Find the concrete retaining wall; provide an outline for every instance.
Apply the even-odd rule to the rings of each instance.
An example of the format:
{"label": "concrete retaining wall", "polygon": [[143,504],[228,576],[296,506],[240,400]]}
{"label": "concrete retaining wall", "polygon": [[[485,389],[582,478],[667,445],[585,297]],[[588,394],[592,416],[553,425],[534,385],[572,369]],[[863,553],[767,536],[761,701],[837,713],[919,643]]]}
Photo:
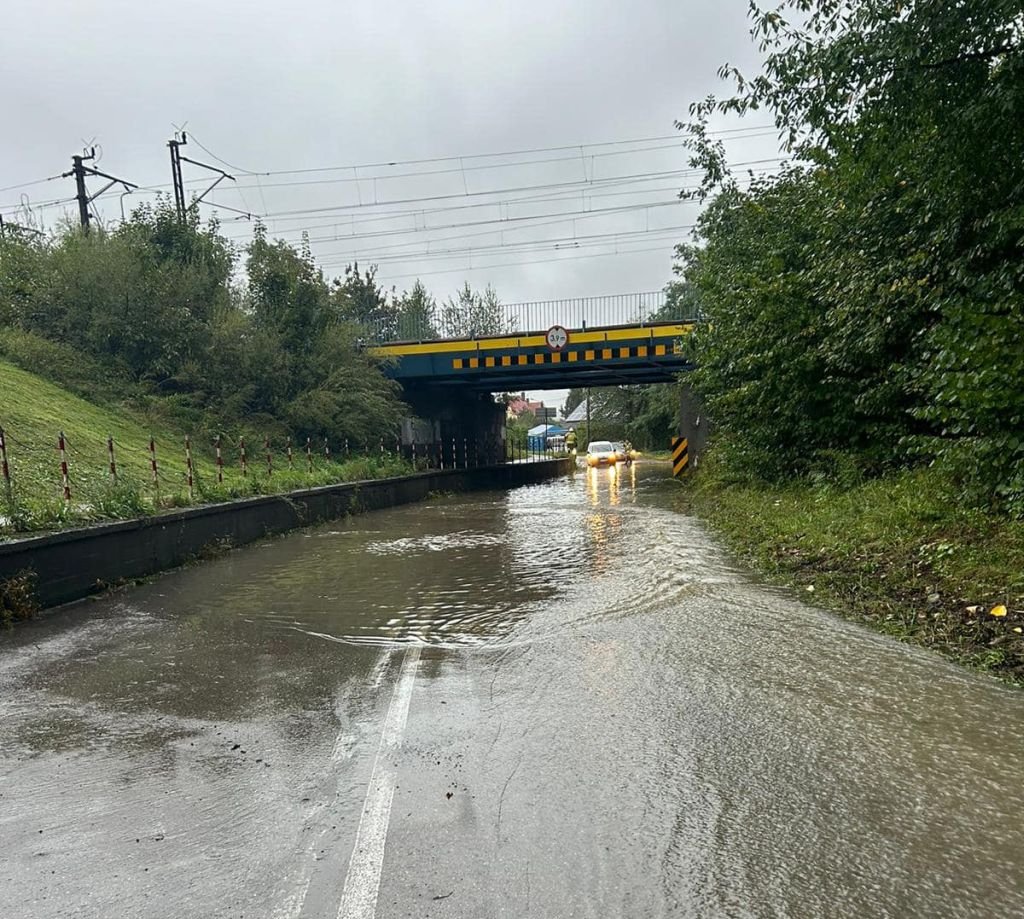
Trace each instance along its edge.
{"label": "concrete retaining wall", "polygon": [[550,460],[533,463],[503,465],[464,470],[433,471],[408,476],[315,488],[283,495],[252,498],[172,512],[146,518],[108,523],[0,544],[0,583],[27,570],[35,574],[37,599],[44,608],[77,599],[123,580],[148,576],[192,560],[206,548],[221,543],[237,546],[277,533],[354,513],[417,501],[434,492],[505,488],[537,482],[569,472],[572,460]]}

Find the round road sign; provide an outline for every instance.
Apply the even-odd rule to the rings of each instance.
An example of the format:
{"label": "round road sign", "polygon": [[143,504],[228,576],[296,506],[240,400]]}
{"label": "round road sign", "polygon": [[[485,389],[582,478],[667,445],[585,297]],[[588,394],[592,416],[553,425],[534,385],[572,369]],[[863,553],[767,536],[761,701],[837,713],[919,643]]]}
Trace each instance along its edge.
{"label": "round road sign", "polygon": [[549,348],[553,351],[558,352],[563,350],[569,342],[569,333],[565,328],[559,325],[555,325],[548,329],[546,333],[546,341]]}

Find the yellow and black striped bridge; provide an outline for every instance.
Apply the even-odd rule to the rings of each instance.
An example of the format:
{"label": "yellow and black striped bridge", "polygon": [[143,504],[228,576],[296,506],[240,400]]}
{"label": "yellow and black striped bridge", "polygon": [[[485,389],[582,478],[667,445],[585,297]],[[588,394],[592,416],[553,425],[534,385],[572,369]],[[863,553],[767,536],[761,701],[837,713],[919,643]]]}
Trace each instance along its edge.
{"label": "yellow and black striped bridge", "polygon": [[389,360],[389,374],[403,384],[420,383],[452,384],[490,392],[664,382],[672,380],[673,375],[692,368],[687,341],[694,327],[693,323],[657,322],[577,329],[564,328],[565,334],[548,335],[550,330],[475,338],[457,338],[432,341],[388,343],[371,348],[372,353]]}

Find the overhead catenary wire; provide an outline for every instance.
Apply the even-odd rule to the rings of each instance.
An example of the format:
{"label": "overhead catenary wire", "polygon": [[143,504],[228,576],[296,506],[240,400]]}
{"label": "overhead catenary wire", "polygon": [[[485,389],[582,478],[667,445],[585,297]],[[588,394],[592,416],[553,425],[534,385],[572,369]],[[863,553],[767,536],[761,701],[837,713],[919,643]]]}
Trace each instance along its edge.
{"label": "overhead catenary wire", "polygon": [[[374,162],[358,164],[336,164],[328,166],[278,170],[249,170],[226,161],[206,147],[190,131],[190,136],[201,149],[219,162],[241,173],[254,176],[292,175],[331,171],[343,171],[459,161],[564,151],[676,140],[691,136],[691,132],[681,131],[676,134],[598,142],[571,144],[468,154],[452,154],[423,158]],[[725,129],[707,131],[708,136],[727,137],[752,132],[763,132],[762,137],[776,132],[774,125],[759,125]]]}
{"label": "overhead catenary wire", "polygon": [[472,272],[490,270],[497,268],[539,265],[593,258],[602,258],[659,252],[664,253],[665,249],[664,245],[639,249],[620,250],[617,248],[602,252],[582,254],[568,254],[560,257],[548,259],[530,259],[526,261],[518,261],[495,263],[476,266],[471,265],[428,271],[421,271],[390,275],[389,280],[396,280],[426,277],[440,275],[462,275]]}
{"label": "overhead catenary wire", "polygon": [[[322,207],[285,210],[257,215],[262,218],[275,219],[293,215],[309,215],[361,210],[367,208],[389,205],[448,200],[463,198],[560,188],[579,187],[600,187],[613,180],[655,176],[666,178],[698,174],[699,170],[687,169],[633,174],[624,176],[609,177],[589,182],[574,181],[525,185],[509,188],[502,188],[395,199],[384,202],[339,204]],[[784,158],[772,157],[731,164],[735,168],[770,163],[778,163]],[[211,202],[211,207],[218,207],[215,203]]]}
{"label": "overhead catenary wire", "polygon": [[8,186],[0,187],[0,193],[12,190],[16,190],[46,183],[62,178],[62,174],[58,174],[41,179],[34,180]]}
{"label": "overhead catenary wire", "polygon": [[[467,210],[498,207],[506,208],[525,203],[539,203],[569,200],[579,196],[606,197],[664,192],[692,191],[696,188],[681,188],[677,185],[651,189],[638,188],[631,191],[608,192],[601,189],[640,185],[654,181],[662,181],[674,175],[678,178],[697,174],[697,170],[688,169],[669,173],[653,173],[622,179],[614,177],[608,180],[598,180],[600,184],[576,184],[571,187],[563,187],[563,183],[557,183],[557,190],[550,190],[543,193],[504,198],[494,201],[483,201],[467,204],[427,208],[414,208],[398,211],[385,211],[359,216],[359,225],[409,217],[418,218],[445,213],[453,213]],[[328,214],[310,218],[306,216],[274,217],[265,218],[271,223],[303,221],[304,227],[291,230],[275,230],[275,236],[285,237],[291,234],[299,234],[315,228],[338,223],[339,213],[333,216]],[[769,174],[769,170],[758,170],[756,176]],[[247,233],[234,237],[227,233],[228,238],[243,238]],[[507,190],[503,189],[492,194],[504,194]],[[462,199],[465,194],[453,196]],[[419,229],[432,229],[425,225]]]}
{"label": "overhead catenary wire", "polygon": [[[551,248],[570,248],[577,246],[593,244],[595,240],[623,239],[645,236],[652,238],[658,235],[669,235],[694,228],[694,224],[690,223],[659,227],[611,231],[603,233],[566,235],[547,239],[536,239],[513,242],[504,242],[479,246],[469,246],[444,249],[426,249],[421,252],[399,253],[388,255],[374,256],[373,261],[377,263],[385,263],[391,261],[418,261],[426,259],[439,259],[453,255],[503,251],[525,251],[536,247],[540,250]],[[351,262],[350,253],[344,257],[336,256],[335,263]],[[321,260],[321,265],[328,266],[333,262],[326,258]]]}

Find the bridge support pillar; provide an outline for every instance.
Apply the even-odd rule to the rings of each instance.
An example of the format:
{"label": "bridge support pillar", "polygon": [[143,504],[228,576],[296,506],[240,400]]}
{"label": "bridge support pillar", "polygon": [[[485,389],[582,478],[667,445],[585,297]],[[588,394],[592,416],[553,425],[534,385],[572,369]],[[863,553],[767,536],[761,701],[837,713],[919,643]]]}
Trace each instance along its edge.
{"label": "bridge support pillar", "polygon": [[680,386],[680,398],[678,428],[679,436],[688,439],[688,451],[690,459],[690,468],[696,469],[705,449],[710,431],[710,424],[705,414],[701,399],[688,383],[682,382]]}
{"label": "bridge support pillar", "polygon": [[505,406],[495,402],[492,395],[449,385],[406,385],[402,396],[414,415],[402,424],[402,443],[437,441],[446,443],[455,438],[461,451],[464,440],[473,450],[472,456],[479,456],[481,462],[502,462],[505,457]]}

